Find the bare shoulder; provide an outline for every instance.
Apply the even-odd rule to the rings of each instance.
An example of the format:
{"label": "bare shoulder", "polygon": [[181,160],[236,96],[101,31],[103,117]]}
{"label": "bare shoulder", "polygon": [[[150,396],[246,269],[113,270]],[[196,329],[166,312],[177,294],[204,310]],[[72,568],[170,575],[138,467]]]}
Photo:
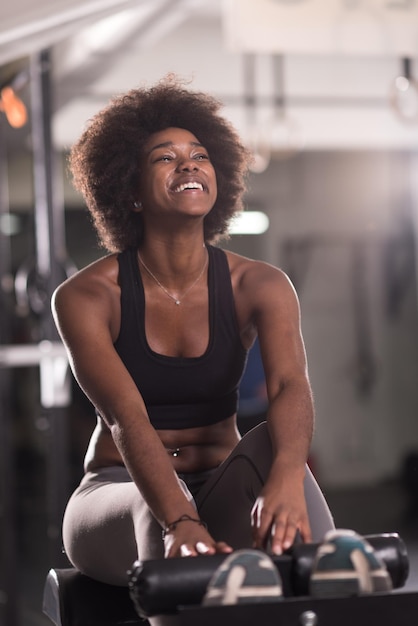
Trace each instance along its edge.
{"label": "bare shoulder", "polygon": [[62,283],[55,291],[52,298],[52,309],[55,319],[63,323],[65,319],[71,319],[75,321],[80,318],[85,319],[92,310],[96,316],[102,314],[105,319],[110,320],[119,300],[118,269],[117,256],[113,254],[96,261],[82,269]]}
{"label": "bare shoulder", "polygon": [[116,255],[112,254],[97,260],[77,272],[56,288],[53,298],[53,301],[64,299],[68,297],[73,297],[77,294],[87,297],[90,295],[98,294],[102,291],[108,290],[116,287],[118,282],[118,268]]}
{"label": "bare shoulder", "polygon": [[231,277],[236,295],[249,298],[255,302],[267,299],[270,301],[280,299],[297,300],[296,292],[292,283],[286,273],[281,269],[263,261],[255,260],[227,251],[227,256],[231,272]]}

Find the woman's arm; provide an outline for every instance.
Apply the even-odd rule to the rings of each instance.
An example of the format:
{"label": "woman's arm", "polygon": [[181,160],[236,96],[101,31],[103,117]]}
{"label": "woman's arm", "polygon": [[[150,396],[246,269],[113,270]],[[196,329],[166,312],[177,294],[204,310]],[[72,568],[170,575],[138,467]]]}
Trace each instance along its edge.
{"label": "woman's arm", "polygon": [[252,519],[254,543],[255,547],[265,547],[270,539],[272,551],[278,553],[292,545],[298,530],[305,541],[311,541],[311,535],[304,494],[305,467],[312,437],[314,414],[312,395],[308,377],[305,351],[300,326],[300,311],[298,299],[292,284],[284,273],[266,264],[255,263],[244,282],[253,306],[253,318],[258,334],[265,373],[269,405],[267,420],[273,448],[273,462],[269,477],[252,511]]}
{"label": "woman's arm", "polygon": [[[188,501],[179,484],[168,454],[155,430],[149,422],[146,407],[136,386],[113,346],[119,302],[119,296],[115,270],[109,257],[100,264],[94,264],[69,280],[56,290],[52,302],[54,318],[69,355],[72,370],[80,386],[97,409],[109,427],[114,441],[131,476],[156,519],[163,528],[186,514],[195,520],[198,516],[192,503]],[[213,540],[202,525],[190,521],[179,523],[176,529],[168,533],[165,542],[166,556],[176,556],[201,552],[229,551],[228,547]]]}

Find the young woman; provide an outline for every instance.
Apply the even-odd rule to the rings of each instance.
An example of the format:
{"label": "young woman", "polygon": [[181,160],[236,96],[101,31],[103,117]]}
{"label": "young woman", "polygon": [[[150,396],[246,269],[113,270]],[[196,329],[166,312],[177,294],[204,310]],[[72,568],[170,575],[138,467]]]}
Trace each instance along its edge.
{"label": "young woman", "polygon": [[[75,185],[83,194],[102,243],[109,253],[60,285],[53,298],[53,312],[78,382],[96,409],[97,421],[86,456],[84,477],[68,504],[63,525],[64,547],[73,564],[88,575],[108,583],[126,585],[127,571],[135,559],[226,553],[241,547],[269,548],[276,554],[289,547],[298,533],[304,541],[319,540],[334,524],[320,491],[306,465],[313,427],[313,406],[300,323],[300,312],[296,294],[286,274],[271,265],[227,252],[215,245],[227,232],[229,220],[240,210],[249,156],[234,130],[219,114],[219,103],[206,94],[192,92],[171,78],[150,88],[136,89],[112,101],[108,107],[93,118],[70,155]],[[241,438],[236,425],[239,386],[248,351],[258,336],[264,366],[269,404],[267,421]]]}

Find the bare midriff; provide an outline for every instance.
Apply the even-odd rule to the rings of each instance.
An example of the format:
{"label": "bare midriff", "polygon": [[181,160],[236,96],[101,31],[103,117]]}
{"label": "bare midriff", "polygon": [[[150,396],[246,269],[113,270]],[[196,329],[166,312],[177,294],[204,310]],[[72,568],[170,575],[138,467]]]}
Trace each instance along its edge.
{"label": "bare midriff", "polygon": [[[241,438],[236,426],[236,419],[235,415],[220,422],[208,426],[178,430],[156,430],[173,464],[174,469],[178,472],[187,473],[199,472],[215,468],[226,458]],[[92,435],[85,459],[85,471],[93,471],[102,467],[118,465],[124,465],[123,460],[112,438],[111,432],[102,419],[98,417],[98,423]]]}

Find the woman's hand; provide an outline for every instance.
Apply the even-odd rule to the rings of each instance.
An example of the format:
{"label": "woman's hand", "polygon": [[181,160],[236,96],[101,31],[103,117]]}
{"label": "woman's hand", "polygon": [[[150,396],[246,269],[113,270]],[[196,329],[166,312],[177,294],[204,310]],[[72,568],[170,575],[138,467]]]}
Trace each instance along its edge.
{"label": "woman's hand", "polygon": [[166,531],[164,539],[164,558],[195,556],[222,553],[226,554],[232,552],[232,548],[224,542],[218,542],[213,539],[204,526],[191,520],[184,520],[176,525],[174,529]]}
{"label": "woman's hand", "polygon": [[298,477],[286,478],[282,476],[275,483],[269,479],[262,490],[253,507],[251,517],[254,544],[254,548],[266,549],[269,542],[271,543],[271,550],[273,554],[279,554],[291,547],[298,531],[304,542],[311,542],[311,533],[304,493],[303,481]]}

